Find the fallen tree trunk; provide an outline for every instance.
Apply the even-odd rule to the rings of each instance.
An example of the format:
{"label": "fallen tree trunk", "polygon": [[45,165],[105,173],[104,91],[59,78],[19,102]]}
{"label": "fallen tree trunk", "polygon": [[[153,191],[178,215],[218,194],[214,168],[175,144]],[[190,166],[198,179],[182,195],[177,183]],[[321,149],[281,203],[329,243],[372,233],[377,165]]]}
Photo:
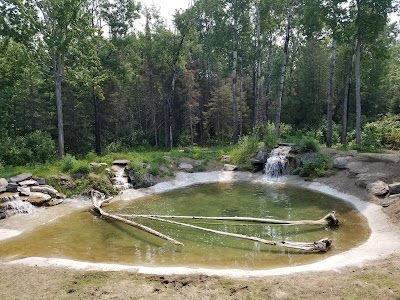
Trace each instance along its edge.
{"label": "fallen tree trunk", "polygon": [[104,194],[94,190],[92,190],[91,193],[93,207],[95,211],[99,213],[103,217],[113,220],[118,221],[144,231],[150,234],[165,240],[172,243],[176,245],[183,246],[182,243],[170,237],[148,227],[135,222],[131,221],[119,216],[110,214],[104,211],[101,207],[104,203],[108,202],[111,198],[106,199]]}
{"label": "fallen tree trunk", "polygon": [[260,218],[244,217],[215,217],[193,216],[179,216],[157,215],[137,215],[119,214],[119,216],[128,217],[141,217],[145,218],[150,217],[166,219],[196,219],[215,220],[234,221],[238,221],[253,222],[270,224],[283,225],[309,225],[332,226],[338,226],[339,220],[337,219],[335,211],[332,211],[324,217],[318,220],[301,220],[295,221],[281,220]]}
{"label": "fallen tree trunk", "polygon": [[305,251],[312,251],[327,252],[330,248],[332,242],[328,238],[324,238],[315,242],[295,242],[281,241],[279,242],[271,241],[256,237],[233,233],[210,229],[189,224],[174,221],[166,220],[161,218],[149,216],[142,216],[145,218],[158,221],[187,227],[197,229],[222,235],[227,236],[258,242],[269,245],[297,249]]}

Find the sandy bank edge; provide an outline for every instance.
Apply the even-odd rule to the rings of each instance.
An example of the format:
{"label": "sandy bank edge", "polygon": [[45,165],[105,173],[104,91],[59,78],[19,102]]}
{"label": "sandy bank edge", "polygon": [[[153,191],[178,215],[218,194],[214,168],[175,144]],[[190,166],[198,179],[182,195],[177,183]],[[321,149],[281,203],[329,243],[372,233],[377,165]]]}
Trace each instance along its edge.
{"label": "sandy bank edge", "polygon": [[[318,262],[306,265],[263,270],[219,269],[176,267],[153,267],[131,266],[115,264],[104,264],[84,262],[62,259],[31,257],[4,263],[9,265],[20,264],[31,266],[40,266],[44,267],[51,266],[61,267],[79,270],[118,271],[127,271],[145,274],[158,274],[162,275],[177,274],[201,274],[234,277],[257,277],[275,275],[284,275],[302,272],[333,271],[340,272],[341,269],[352,266],[361,266],[371,261],[384,258],[400,251],[400,232],[391,224],[380,206],[362,201],[356,197],[338,191],[328,186],[312,182],[305,182],[298,178],[291,177],[279,183],[284,184],[291,184],[327,194],[350,202],[366,217],[371,230],[371,234],[368,240],[360,246]],[[118,200],[126,200],[138,198],[143,196],[172,190],[196,184],[218,182],[250,181],[268,184],[267,180],[261,176],[245,172],[205,172],[191,174],[179,172],[174,180],[158,184],[148,189],[134,190],[126,190],[120,195],[115,198]]]}

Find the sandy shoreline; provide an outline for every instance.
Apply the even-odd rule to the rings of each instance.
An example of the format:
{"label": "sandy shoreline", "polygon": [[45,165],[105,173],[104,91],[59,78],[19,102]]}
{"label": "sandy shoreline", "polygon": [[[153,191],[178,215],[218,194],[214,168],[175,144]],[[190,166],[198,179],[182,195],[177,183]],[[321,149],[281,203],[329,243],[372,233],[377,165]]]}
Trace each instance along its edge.
{"label": "sandy shoreline", "polygon": [[[274,275],[285,275],[306,272],[333,271],[338,272],[349,267],[359,267],[376,260],[400,253],[400,230],[392,225],[380,206],[361,200],[354,196],[343,193],[331,187],[315,182],[306,182],[296,177],[290,177],[285,181],[280,181],[279,184],[288,184],[302,187],[330,195],[351,202],[367,219],[371,230],[371,234],[368,240],[363,244],[350,250],[327,258],[318,262],[306,265],[263,270],[218,269],[173,267],[149,267],[92,263],[62,259],[32,257],[1,263],[5,265],[18,265],[52,267],[58,267],[79,270],[106,271],[125,271],[143,274],[169,275],[174,274],[200,274],[221,276],[237,278],[260,277]],[[230,172],[214,171],[216,172],[184,173],[178,173],[174,180],[160,183],[148,189],[134,190],[126,190],[120,195],[115,200],[125,200],[138,198],[146,195],[164,192],[196,184],[218,182],[249,181],[269,184],[262,175],[243,172]],[[90,205],[86,200],[78,202],[69,202],[64,210],[62,206],[53,211],[48,210],[43,218],[28,227],[37,226],[54,219],[57,215],[62,215],[84,207]],[[24,227],[12,227],[16,220],[0,228],[0,239],[9,237],[13,234],[24,231]]]}

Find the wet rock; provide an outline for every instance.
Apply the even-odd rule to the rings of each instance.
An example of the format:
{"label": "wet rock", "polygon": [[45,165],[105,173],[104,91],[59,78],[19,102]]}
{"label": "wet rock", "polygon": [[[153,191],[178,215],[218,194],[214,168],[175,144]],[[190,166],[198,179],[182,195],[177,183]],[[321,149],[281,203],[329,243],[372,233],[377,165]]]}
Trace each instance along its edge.
{"label": "wet rock", "polygon": [[112,163],[113,165],[126,166],[130,163],[130,160],[114,160]]}
{"label": "wet rock", "polygon": [[50,195],[52,198],[56,198],[58,193],[58,191],[54,188],[51,186],[46,185],[44,186],[33,186],[30,188],[31,192],[37,192]]}
{"label": "wet rock", "polygon": [[7,190],[8,182],[5,178],[0,178],[0,193],[5,192]]}
{"label": "wet rock", "polygon": [[387,194],[389,190],[388,184],[382,181],[374,181],[376,182],[368,183],[366,187],[368,191],[369,192],[374,195],[377,196],[382,196]]}
{"label": "wet rock", "polygon": [[18,184],[21,186],[35,186],[39,185],[37,181],[31,179],[29,180],[20,181]]}
{"label": "wet rock", "polygon": [[0,211],[0,220],[3,219],[7,218],[7,216],[5,212],[4,211]]}
{"label": "wet rock", "polygon": [[26,173],[22,173],[24,174],[21,174],[14,176],[10,178],[9,177],[9,182],[12,183],[17,183],[23,181],[28,180],[32,178],[32,174]]}
{"label": "wet rock", "polygon": [[108,164],[106,163],[101,163],[91,162],[90,165],[95,172],[97,170],[104,166],[108,166]]}
{"label": "wet rock", "polygon": [[19,190],[17,190],[19,185],[16,183],[10,183],[12,182],[8,183],[6,190],[8,192],[16,192]]}
{"label": "wet rock", "polygon": [[58,199],[54,198],[45,203],[46,206],[53,206],[58,205],[62,203],[63,203],[64,200],[62,199]]}
{"label": "wet rock", "polygon": [[26,202],[27,201],[34,205],[39,206],[47,202],[52,198],[50,195],[38,192],[31,192],[29,197],[26,198]]}
{"label": "wet rock", "polygon": [[251,163],[255,172],[263,170],[271,151],[271,150],[266,147],[264,147],[260,149],[255,157],[251,160]]}
{"label": "wet rock", "polygon": [[193,165],[186,163],[180,163],[178,167],[178,170],[186,172],[193,172]]}
{"label": "wet rock", "polygon": [[136,174],[135,171],[127,168],[125,170],[125,174],[127,175],[128,183],[132,184],[134,187],[138,182],[139,178]]}
{"label": "wet rock", "polygon": [[5,203],[11,201],[13,201],[19,199],[19,195],[17,193],[15,194],[6,194],[0,195],[0,203]]}
{"label": "wet rock", "polygon": [[348,164],[348,157],[336,157],[333,161],[333,167],[339,169],[346,169]]}
{"label": "wet rock", "polygon": [[143,188],[147,188],[153,186],[157,184],[157,182],[156,177],[151,174],[148,173],[144,174],[141,186]]}
{"label": "wet rock", "polygon": [[238,169],[239,168],[235,165],[228,164],[224,164],[224,166],[223,170],[226,171],[234,171]]}
{"label": "wet rock", "polygon": [[389,190],[390,194],[400,194],[400,182],[396,182],[396,183],[389,184]]}

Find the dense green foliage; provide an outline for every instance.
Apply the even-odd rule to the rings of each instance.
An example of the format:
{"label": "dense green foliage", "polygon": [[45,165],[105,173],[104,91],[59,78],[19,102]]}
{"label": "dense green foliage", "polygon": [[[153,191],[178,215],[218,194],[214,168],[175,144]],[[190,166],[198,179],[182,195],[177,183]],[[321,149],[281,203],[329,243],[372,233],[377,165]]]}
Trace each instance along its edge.
{"label": "dense green foliage", "polygon": [[[135,0],[67,0],[59,4],[56,0],[30,1],[6,1],[0,3],[0,164],[4,166],[31,164],[53,160],[55,150],[64,140],[66,152],[79,158],[91,152],[109,154],[147,148],[168,149],[172,146],[183,146],[231,144],[236,134],[240,135],[240,144],[233,156],[238,165],[261,140],[273,147],[278,141],[298,141],[304,134],[325,143],[332,127],[333,145],[339,144],[342,134],[345,88],[350,87],[345,135],[349,134],[345,147],[378,151],[380,147],[399,147],[398,128],[400,73],[398,26],[387,21],[389,13],[395,10],[395,1],[385,0],[345,1],[261,1],[197,0],[190,8],[175,14],[173,31],[152,7],[143,7]],[[356,78],[353,55],[355,39],[360,41],[362,52],[360,60],[362,110],[361,114],[362,144],[355,145],[353,133],[359,117],[356,113]],[[291,9],[293,13],[287,51],[287,67],[282,75],[283,39]],[[278,113],[276,99],[282,87],[283,97],[279,140],[274,135],[273,121]],[[62,161],[64,172],[88,173],[86,167],[76,165],[71,156]],[[330,74],[333,74],[332,125],[327,118],[327,100]],[[332,38],[336,40],[335,64],[330,63]],[[140,16],[145,23],[143,29],[133,25]],[[158,167],[152,167],[152,174],[166,173]],[[304,150],[317,147],[309,140]],[[191,155],[207,156],[194,150]],[[348,74],[351,80],[346,84]]]}

